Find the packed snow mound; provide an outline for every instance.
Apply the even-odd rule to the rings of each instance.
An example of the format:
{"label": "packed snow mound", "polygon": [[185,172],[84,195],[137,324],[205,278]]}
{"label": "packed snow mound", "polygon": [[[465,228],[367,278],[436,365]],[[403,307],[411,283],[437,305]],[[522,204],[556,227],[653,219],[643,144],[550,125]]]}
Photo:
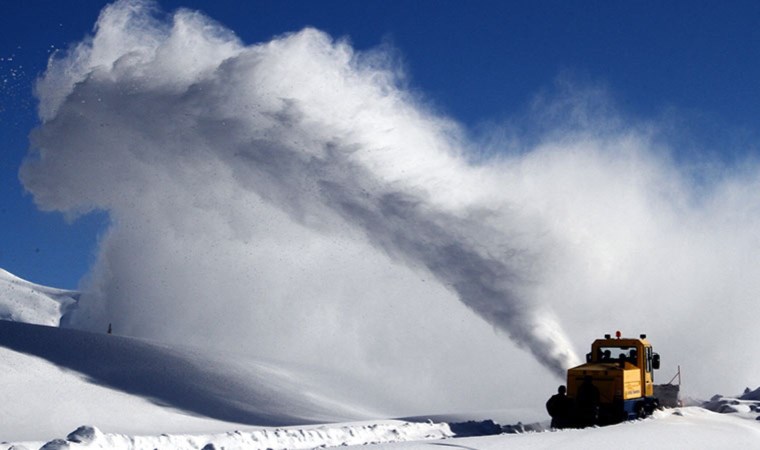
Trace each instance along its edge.
{"label": "packed snow mound", "polygon": [[0,320],[11,321],[52,326],[58,326],[66,315],[76,308],[79,297],[79,292],[47,287],[35,284],[20,278],[0,268]]}

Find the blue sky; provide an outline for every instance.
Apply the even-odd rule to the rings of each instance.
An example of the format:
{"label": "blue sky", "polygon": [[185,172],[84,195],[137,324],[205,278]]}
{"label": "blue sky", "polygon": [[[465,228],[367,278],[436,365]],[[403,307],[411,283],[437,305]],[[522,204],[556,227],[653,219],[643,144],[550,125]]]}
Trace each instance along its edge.
{"label": "blue sky", "polygon": [[[481,125],[520,116],[539,92],[550,90],[559,76],[569,76],[580,83],[604,87],[626,117],[653,121],[675,109],[685,118],[686,146],[678,151],[693,158],[707,151],[731,162],[738,154],[753,152],[760,118],[760,2],[701,2],[543,1],[531,2],[377,1],[248,1],[171,1],[158,2],[167,13],[181,6],[200,10],[235,32],[246,43],[262,42],[282,33],[312,25],[336,37],[347,36],[360,51],[388,42],[395,48],[407,74],[410,86],[434,107],[476,133]],[[34,282],[73,289],[92,263],[97,238],[107,224],[106,214],[92,214],[68,223],[60,214],[39,212],[18,181],[17,171],[28,149],[28,135],[37,123],[32,85],[52,52],[79,40],[90,32],[105,1],[52,2],[33,0],[3,3],[0,21],[0,132],[2,147],[0,166],[0,267]]]}

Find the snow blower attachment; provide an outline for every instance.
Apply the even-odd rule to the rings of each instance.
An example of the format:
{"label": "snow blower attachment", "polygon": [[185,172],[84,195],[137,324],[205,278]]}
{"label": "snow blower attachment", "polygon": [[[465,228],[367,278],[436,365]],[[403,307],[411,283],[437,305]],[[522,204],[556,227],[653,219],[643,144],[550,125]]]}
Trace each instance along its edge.
{"label": "snow blower attachment", "polygon": [[[654,386],[654,395],[659,401],[660,406],[667,408],[673,408],[683,406],[680,397],[681,375],[681,369],[679,364],[677,372],[669,382],[665,384],[659,384]],[[678,380],[677,384],[673,383]]]}
{"label": "snow blower attachment", "polygon": [[553,401],[564,406],[551,410],[548,402],[547,407],[554,420],[551,422],[559,428],[614,424],[627,420],[648,417],[659,405],[659,401],[654,395],[653,371],[660,368],[660,356],[652,351],[652,347],[643,334],[638,338],[622,338],[619,330],[613,339],[609,334],[593,342],[590,353],[586,354],[586,363],[568,370],[567,375],[567,398]]}

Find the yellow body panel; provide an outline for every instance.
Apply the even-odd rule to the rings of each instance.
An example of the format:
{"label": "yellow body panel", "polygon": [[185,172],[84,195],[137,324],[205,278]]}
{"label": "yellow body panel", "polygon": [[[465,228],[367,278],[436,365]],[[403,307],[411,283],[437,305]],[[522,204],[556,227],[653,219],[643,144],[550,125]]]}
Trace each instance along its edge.
{"label": "yellow body panel", "polygon": [[623,375],[623,388],[622,397],[624,400],[642,397],[642,388],[640,370],[634,367],[635,368],[624,370]]}
{"label": "yellow body panel", "polygon": [[568,397],[575,398],[579,387],[586,376],[591,376],[594,384],[599,391],[601,403],[612,403],[616,393],[621,391],[622,381],[621,372],[613,368],[598,364],[586,364],[569,370],[568,375],[567,387]]}

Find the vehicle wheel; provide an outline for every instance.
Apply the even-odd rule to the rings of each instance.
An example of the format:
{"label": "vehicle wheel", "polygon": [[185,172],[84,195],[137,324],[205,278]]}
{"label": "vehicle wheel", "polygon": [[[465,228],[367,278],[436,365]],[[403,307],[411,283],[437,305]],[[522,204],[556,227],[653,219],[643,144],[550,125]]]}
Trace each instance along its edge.
{"label": "vehicle wheel", "polygon": [[647,417],[648,415],[646,406],[644,402],[638,402],[635,406],[636,417],[639,419],[643,419]]}
{"label": "vehicle wheel", "polygon": [[651,399],[651,400],[647,402],[647,407],[646,409],[648,414],[646,415],[650,416],[653,415],[654,411],[657,410],[662,410],[662,408],[660,404],[658,399]]}

